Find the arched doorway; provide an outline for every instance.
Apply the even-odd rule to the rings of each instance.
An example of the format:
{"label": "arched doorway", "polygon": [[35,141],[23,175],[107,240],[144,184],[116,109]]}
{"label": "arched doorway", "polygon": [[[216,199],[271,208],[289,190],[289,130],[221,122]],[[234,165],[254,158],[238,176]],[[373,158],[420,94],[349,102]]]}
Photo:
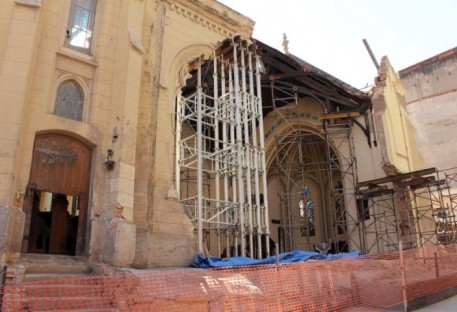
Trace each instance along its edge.
{"label": "arched doorway", "polygon": [[[347,240],[347,233],[344,222],[340,222],[344,215],[344,198],[332,190],[338,190],[338,186],[329,184],[341,184],[341,174],[335,157],[336,153],[328,144],[318,131],[313,132],[307,127],[297,125],[275,136],[275,143],[270,153],[270,159],[268,167],[269,175],[269,199],[270,215],[276,217],[271,220],[272,237],[279,243],[281,252],[289,251],[297,249],[315,251],[318,245],[328,244],[328,246],[340,251],[338,247],[330,245]],[[332,156],[330,156],[333,165],[329,163],[327,151],[328,147]]]}
{"label": "arched doorway", "polygon": [[47,133],[37,135],[35,140],[27,200],[25,201],[26,224],[22,248],[23,252],[35,253],[54,254],[81,255],[84,250],[84,244],[86,233],[86,224],[90,178],[92,151],[91,147],[77,139],[63,134]]}

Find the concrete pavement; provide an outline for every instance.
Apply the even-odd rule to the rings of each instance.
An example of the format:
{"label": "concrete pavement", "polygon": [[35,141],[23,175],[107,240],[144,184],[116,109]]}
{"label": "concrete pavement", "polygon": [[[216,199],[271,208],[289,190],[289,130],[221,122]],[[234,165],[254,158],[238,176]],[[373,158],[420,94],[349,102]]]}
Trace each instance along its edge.
{"label": "concrete pavement", "polygon": [[412,311],[421,312],[451,312],[457,311],[457,295],[456,295],[454,296],[453,296],[438,302],[422,308]]}

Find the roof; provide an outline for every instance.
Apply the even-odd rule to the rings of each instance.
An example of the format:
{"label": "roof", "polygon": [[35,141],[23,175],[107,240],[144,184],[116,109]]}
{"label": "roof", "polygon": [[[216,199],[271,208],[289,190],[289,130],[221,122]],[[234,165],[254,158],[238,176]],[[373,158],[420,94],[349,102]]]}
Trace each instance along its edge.
{"label": "roof", "polygon": [[289,54],[285,54],[298,62],[298,63],[302,65],[304,71],[307,72],[311,72],[316,73],[316,74],[326,78],[330,81],[339,86],[343,89],[349,93],[359,97],[364,98],[368,96],[368,93],[361,91],[358,89],[333,76],[322,70],[307,62],[292,54],[288,53]]}
{"label": "roof", "polygon": [[[260,56],[265,69],[261,77],[262,89],[262,99],[264,110],[264,117],[273,108],[272,89],[274,86],[277,97],[295,94],[299,97],[304,97],[309,96],[314,98],[319,101],[327,113],[342,111],[356,111],[361,112],[367,109],[371,104],[371,94],[361,91],[338,79],[322,70],[295,56],[290,54],[285,54],[262,42],[252,37],[249,42],[238,37],[227,39],[220,43],[216,51],[216,55],[221,56],[225,59],[229,59],[233,57],[233,52],[232,45],[233,41],[237,41]],[[196,74],[192,73],[193,77],[188,80],[185,88],[183,88],[183,94],[195,91],[196,83]],[[212,62],[208,60],[203,67],[203,72],[212,73]],[[204,85],[211,89],[213,83],[211,75],[206,75]]]}
{"label": "roof", "polygon": [[269,79],[279,80],[287,74],[287,79],[299,86],[300,85],[317,93],[317,95],[328,99],[336,104],[340,104],[354,109],[358,109],[360,105],[370,102],[371,96],[370,94],[359,90],[307,62],[292,54],[285,54],[258,40],[252,39],[261,51],[262,59],[266,67],[269,65],[275,69],[276,73],[270,73]]}

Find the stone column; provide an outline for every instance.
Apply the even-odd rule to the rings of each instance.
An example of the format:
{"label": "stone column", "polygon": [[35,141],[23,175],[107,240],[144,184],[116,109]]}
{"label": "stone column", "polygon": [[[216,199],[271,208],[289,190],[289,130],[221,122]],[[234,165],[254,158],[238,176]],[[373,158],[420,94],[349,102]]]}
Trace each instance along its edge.
{"label": "stone column", "polygon": [[0,253],[2,261],[8,260],[11,256],[20,251],[20,240],[16,240],[13,246],[13,237],[22,237],[24,222],[24,214],[21,209],[22,208],[24,191],[18,192],[15,184],[19,169],[18,158],[20,144],[19,139],[23,125],[23,116],[27,101],[27,97],[30,86],[30,74],[34,65],[40,22],[40,15],[41,1],[16,0],[9,3],[2,3],[2,13],[6,15],[1,22],[0,47],[0,96],[1,100],[0,129]]}
{"label": "stone column", "polygon": [[106,219],[111,220],[108,225],[107,238],[111,243],[102,253],[105,260],[118,266],[130,266],[135,253],[136,227],[133,222],[134,198],[134,182],[136,171],[135,162],[138,121],[138,112],[141,82],[140,78],[141,74],[142,59],[144,51],[141,38],[143,23],[142,19],[144,7],[144,1],[126,1],[121,3],[119,10],[119,15],[115,17],[118,27],[118,33],[113,80],[110,119],[110,125],[112,129],[112,136],[108,137],[108,148],[113,151],[112,160],[116,161],[113,171],[107,175]]}

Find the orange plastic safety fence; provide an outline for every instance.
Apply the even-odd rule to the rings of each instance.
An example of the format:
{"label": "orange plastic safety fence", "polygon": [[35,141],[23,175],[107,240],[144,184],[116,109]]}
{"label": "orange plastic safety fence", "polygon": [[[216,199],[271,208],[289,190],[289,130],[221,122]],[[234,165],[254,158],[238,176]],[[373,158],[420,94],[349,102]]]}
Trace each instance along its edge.
{"label": "orange plastic safety fence", "polygon": [[306,262],[278,265],[256,266],[216,269],[186,269],[130,270],[123,274],[111,276],[94,276],[79,278],[58,279],[36,282],[6,283],[1,294],[3,311],[269,311],[350,311],[354,310],[367,311],[390,309],[402,310],[405,300],[410,304],[424,300],[425,296],[443,291],[448,291],[457,285],[457,246],[441,246],[402,251],[402,255],[398,252],[361,256],[357,258],[338,260],[311,260]]}

